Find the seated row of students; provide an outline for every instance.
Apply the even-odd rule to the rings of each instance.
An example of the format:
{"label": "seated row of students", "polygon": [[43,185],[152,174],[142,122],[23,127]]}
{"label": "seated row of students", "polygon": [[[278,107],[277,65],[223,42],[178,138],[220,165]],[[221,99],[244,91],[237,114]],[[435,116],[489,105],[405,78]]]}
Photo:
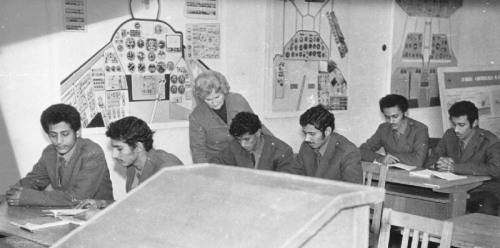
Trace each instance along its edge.
{"label": "seated row of students", "polygon": [[[388,163],[400,163],[468,175],[481,175],[492,176],[491,180],[470,191],[471,196],[467,203],[467,210],[474,212],[479,212],[496,215],[500,200],[500,140],[494,134],[478,127],[478,110],[472,102],[464,101],[455,103],[449,110],[450,118],[453,128],[448,130],[429,156],[429,136],[427,126],[407,116],[409,105],[405,97],[398,95],[387,95],[379,101],[380,109],[386,119],[386,123],[381,124],[374,135],[358,148],[343,136],[334,132],[334,116],[321,106],[312,107],[299,118],[305,138],[296,159],[290,164],[282,161],[289,161],[286,154],[277,165],[259,167],[259,159],[255,164],[250,164],[251,156],[240,151],[237,155],[239,162],[231,161],[227,154],[235,151],[233,136],[243,144],[243,135],[229,132],[234,117],[241,112],[252,112],[251,108],[243,96],[230,92],[229,84],[222,74],[212,71],[207,71],[200,74],[195,80],[194,93],[200,103],[193,111],[189,118],[190,128],[190,145],[194,163],[210,161],[229,164],[260,169],[269,169],[303,175],[352,182],[361,182],[362,171],[360,161]],[[265,133],[264,138],[274,135],[263,124],[258,132],[249,131],[248,135]],[[383,147],[385,154],[377,153]],[[229,146],[228,151],[223,151]]]}
{"label": "seated row of students", "polygon": [[[9,205],[61,206],[90,205],[97,208],[102,208],[114,201],[112,185],[109,171],[102,148],[97,144],[88,139],[81,138],[81,120],[79,112],[73,106],[62,104],[55,104],[46,109],[41,116],[41,123],[52,144],[45,148],[40,159],[29,173],[6,192],[7,201]],[[146,180],[162,168],[177,165],[183,164],[175,155],[153,148],[153,132],[144,121],[131,116],[119,120],[110,124],[105,135],[110,138],[113,149],[112,156],[115,160],[127,168],[126,190],[127,192]],[[53,190],[45,190],[50,186]]]}
{"label": "seated row of students", "polygon": [[[308,109],[299,119],[305,138],[296,157],[288,145],[274,136],[258,119],[243,96],[229,91],[229,86],[223,74],[208,70],[200,74],[195,80],[194,92],[200,102],[189,117],[190,145],[194,163],[208,162],[284,172],[321,178],[357,183],[362,181],[361,161],[388,163],[400,162],[421,167],[435,166],[435,169],[463,174],[492,176],[492,180],[471,191],[471,198],[468,202],[467,209],[495,215],[500,201],[500,140],[489,131],[478,128],[478,111],[474,104],[465,101],[454,104],[450,109],[450,119],[454,127],[447,131],[437,146],[428,157],[428,130],[425,125],[407,117],[408,103],[405,97],[390,94],[379,101],[380,109],[386,119],[386,123],[381,124],[374,135],[358,148],[343,136],[335,132],[335,119],[333,114],[320,105]],[[40,160],[26,178],[22,179],[6,193],[10,205],[75,205],[86,199],[94,199],[81,203],[99,207],[109,204],[113,199],[109,174],[102,149],[90,140],[80,138],[79,113],[75,110],[78,119],[64,119],[69,113],[56,113],[57,118],[49,121],[42,113],[42,124],[53,145],[46,148]],[[143,173],[146,158],[152,157],[152,132],[144,122],[134,117],[128,117],[111,124],[106,134],[112,141],[114,158],[127,167],[127,191],[146,179],[135,179]],[[75,148],[87,144],[90,155],[73,154]],[[164,166],[182,164],[174,155],[168,155]],[[60,156],[70,162],[60,167],[57,161]],[[54,191],[38,191],[51,184]],[[91,154],[100,158],[99,162],[90,161]],[[383,147],[386,155],[375,153]],[[464,143],[464,151],[460,152],[460,143]],[[97,191],[103,187],[106,194]],[[72,165],[78,160],[78,166]],[[59,107],[68,105],[53,105]]]}

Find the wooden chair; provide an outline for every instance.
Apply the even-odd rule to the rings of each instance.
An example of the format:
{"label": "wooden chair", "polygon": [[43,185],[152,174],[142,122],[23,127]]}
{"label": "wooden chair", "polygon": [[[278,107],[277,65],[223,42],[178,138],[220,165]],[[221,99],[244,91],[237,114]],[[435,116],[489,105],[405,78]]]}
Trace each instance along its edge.
{"label": "wooden chair", "polygon": [[389,238],[391,230],[391,226],[396,226],[404,228],[401,247],[408,247],[409,237],[412,236],[412,241],[411,248],[418,248],[419,241],[422,243],[421,248],[427,248],[431,234],[435,238],[440,238],[440,248],[447,248],[451,247],[452,234],[453,228],[453,222],[438,220],[420,216],[399,212],[395,211],[391,209],[385,208],[383,212],[382,222],[382,226],[377,248],[382,248],[389,247]]}
{"label": "wooden chair", "polygon": [[[378,183],[376,187],[385,188],[387,171],[388,170],[388,166],[384,164],[377,164],[366,162],[362,162],[363,178],[363,184],[366,185],[373,186],[372,183],[373,176],[376,174],[378,175]],[[377,240],[379,236],[382,214],[383,205],[383,201],[374,204],[370,207],[373,209],[372,220],[370,227],[370,239],[369,243],[371,247],[377,244]]]}

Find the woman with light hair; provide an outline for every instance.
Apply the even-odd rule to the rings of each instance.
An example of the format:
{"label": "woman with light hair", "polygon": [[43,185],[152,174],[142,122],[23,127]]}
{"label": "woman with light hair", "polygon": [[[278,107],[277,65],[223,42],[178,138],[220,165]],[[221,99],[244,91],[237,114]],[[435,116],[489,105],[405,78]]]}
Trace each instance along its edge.
{"label": "woman with light hair", "polygon": [[[193,92],[198,104],[189,116],[189,125],[190,147],[194,163],[206,163],[211,158],[225,149],[233,138],[229,133],[229,127],[234,116],[238,113],[243,111],[253,113],[253,111],[244,97],[237,93],[230,92],[230,87],[225,77],[219,72],[209,70],[199,74],[196,78]],[[262,131],[268,135],[274,136],[263,124]]]}

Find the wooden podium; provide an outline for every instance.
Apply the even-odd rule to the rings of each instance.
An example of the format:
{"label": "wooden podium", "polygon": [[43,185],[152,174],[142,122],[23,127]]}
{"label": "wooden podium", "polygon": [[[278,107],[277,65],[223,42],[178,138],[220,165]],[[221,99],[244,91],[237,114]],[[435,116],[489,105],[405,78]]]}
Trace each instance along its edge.
{"label": "wooden podium", "polygon": [[172,167],[164,169],[80,227],[56,243],[53,247],[247,247],[368,247],[369,217],[369,204],[384,200],[384,190],[378,188],[274,172],[208,164]]}

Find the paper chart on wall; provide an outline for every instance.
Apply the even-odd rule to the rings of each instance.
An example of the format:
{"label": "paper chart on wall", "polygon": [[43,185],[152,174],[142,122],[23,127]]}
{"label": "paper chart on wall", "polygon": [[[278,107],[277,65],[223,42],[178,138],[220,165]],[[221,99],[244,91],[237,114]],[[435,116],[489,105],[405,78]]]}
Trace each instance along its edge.
{"label": "paper chart on wall", "polygon": [[63,0],[63,7],[64,29],[66,31],[86,31],[87,29],[86,1],[87,0]]}
{"label": "paper chart on wall", "polygon": [[200,23],[198,24],[186,24],[186,42],[185,57],[189,59],[220,59],[220,24],[216,23]]}
{"label": "paper chart on wall", "polygon": [[218,0],[185,0],[185,10],[184,14],[187,18],[208,19],[217,19],[218,17]]}
{"label": "paper chart on wall", "polygon": [[458,67],[438,68],[439,83],[441,99],[443,126],[445,130],[451,127],[449,120],[448,110],[455,102],[462,101],[471,101],[479,110],[479,127],[490,131],[500,138],[500,67],[497,66],[493,67],[475,67],[462,68]]}

